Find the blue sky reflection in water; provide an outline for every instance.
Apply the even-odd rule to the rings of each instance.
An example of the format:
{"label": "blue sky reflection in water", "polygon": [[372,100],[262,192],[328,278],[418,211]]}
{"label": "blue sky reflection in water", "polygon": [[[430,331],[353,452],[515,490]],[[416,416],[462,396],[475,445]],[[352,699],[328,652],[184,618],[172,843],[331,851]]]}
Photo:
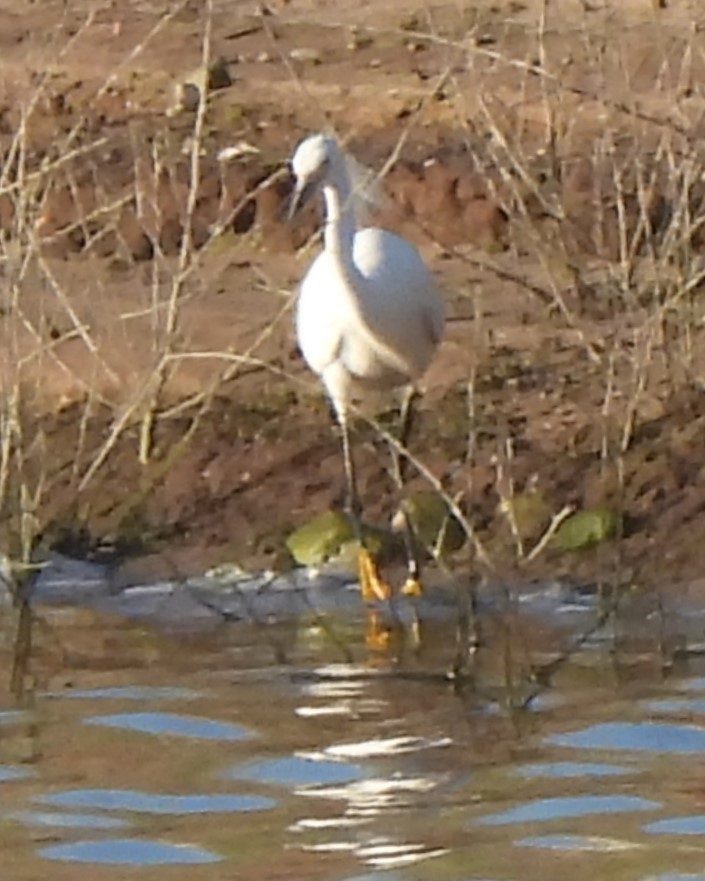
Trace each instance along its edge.
{"label": "blue sky reflection in water", "polygon": [[[356,875],[353,877],[346,877],[340,881],[410,881],[409,877],[394,871],[383,871],[373,873]],[[477,879],[477,881],[482,881],[482,879]]]}
{"label": "blue sky reflection in water", "polygon": [[102,830],[126,828],[131,825],[128,821],[115,817],[98,814],[26,811],[8,815],[13,819],[30,826],[67,828],[98,829]]}
{"label": "blue sky reflection in water", "polygon": [[116,810],[158,814],[238,813],[269,810],[276,805],[276,801],[268,797],[257,795],[219,794],[168,795],[123,789],[104,789],[84,790],[78,789],[38,796],[35,800],[40,803],[59,807]]}
{"label": "blue sky reflection in water", "polygon": [[228,723],[185,715],[171,713],[141,712],[89,717],[84,720],[84,724],[109,727],[156,735],[165,735],[206,740],[238,741],[250,738],[254,735],[246,728]]}
{"label": "blue sky reflection in water", "polygon": [[11,725],[22,722],[28,721],[31,717],[28,712],[21,710],[6,710],[4,711],[0,711],[0,726]]}
{"label": "blue sky reflection in water", "polygon": [[98,700],[123,700],[141,702],[160,700],[168,701],[177,700],[177,701],[195,699],[203,695],[199,692],[188,688],[144,686],[117,686],[113,687],[82,689],[65,689],[61,691],[48,692],[46,696],[63,699]]}
{"label": "blue sky reflection in water", "polygon": [[695,835],[701,836],[705,834],[705,815],[700,814],[689,816],[677,817],[656,821],[643,827],[645,832],[652,834]]}
{"label": "blue sky reflection in water", "polygon": [[602,853],[616,852],[633,849],[642,846],[637,843],[595,836],[586,836],[566,834],[553,834],[555,835],[531,836],[514,842],[515,846],[548,849],[562,851],[590,851]]}
{"label": "blue sky reflection in water", "polygon": [[705,691],[705,677],[690,677],[682,679],[678,682],[676,687],[681,691]]}
{"label": "blue sky reflection in water", "polygon": [[[340,881],[410,881],[409,877],[394,871],[383,871],[373,873],[356,875],[353,877],[346,877]],[[483,879],[477,879],[477,881],[483,881]]]}
{"label": "blue sky reflection in water", "polygon": [[568,819],[596,815],[654,810],[661,808],[661,803],[637,797],[625,795],[608,795],[604,796],[587,795],[583,796],[569,796],[541,799],[517,805],[505,811],[481,817],[475,821],[478,826],[495,826],[533,822],[542,822],[560,819]]}
{"label": "blue sky reflection in water", "polygon": [[292,787],[339,785],[354,782],[363,778],[366,774],[361,767],[340,761],[291,756],[257,761],[241,766],[236,766],[224,772],[223,776],[228,779],[247,780],[279,786]]}
{"label": "blue sky reflection in water", "polygon": [[617,777],[640,772],[638,768],[617,765],[581,762],[553,762],[551,763],[541,763],[522,766],[516,769],[516,774],[526,779],[547,778],[559,779],[564,778],[587,777]]}
{"label": "blue sky reflection in water", "polygon": [[198,865],[219,862],[223,857],[197,847],[182,845],[170,845],[163,842],[138,839],[116,839],[100,841],[85,841],[51,846],[40,849],[38,853],[43,859],[109,865],[138,866],[181,865]]}
{"label": "blue sky reflection in water", "polygon": [[678,754],[696,754],[705,753],[705,728],[693,725],[687,725],[645,721],[646,722],[606,722],[568,733],[551,735],[546,738],[546,743],[558,746],[571,747],[583,749],[599,749]]}
{"label": "blue sky reflection in water", "polygon": [[[694,685],[705,664],[689,663],[683,677],[662,678],[641,666],[625,687],[614,676],[614,658],[600,646],[582,649],[525,713],[508,714],[497,672],[503,655],[491,642],[480,650],[478,678],[494,676],[492,689],[454,689],[445,675],[454,654],[454,630],[433,622],[423,653],[388,662],[369,658],[362,631],[344,630],[354,655],[349,661],[307,621],[295,627],[223,627],[218,634],[181,639],[157,629],[99,616],[87,628],[56,624],[58,639],[74,662],[35,695],[31,710],[5,729],[7,781],[0,776],[0,814],[5,852],[31,863],[26,878],[73,871],[72,861],[86,863],[94,881],[112,881],[122,866],[185,865],[187,874],[203,881],[260,881],[286,873],[289,881],[562,881],[567,877],[602,878],[607,859],[616,877],[632,880],[703,873],[698,816],[682,796],[693,789],[693,762],[705,753],[705,728],[679,718],[654,715],[656,703],[703,698]],[[538,659],[550,651],[544,634],[551,621],[542,617]],[[684,849],[678,829],[690,832]],[[490,699],[497,711],[485,712]]]}
{"label": "blue sky reflection in water", "polygon": [[30,778],[36,775],[36,771],[31,768],[26,768],[4,765],[0,765],[0,783]]}
{"label": "blue sky reflection in water", "polygon": [[682,714],[686,713],[701,714],[705,714],[705,698],[696,699],[682,698],[671,698],[669,699],[648,701],[644,702],[644,707],[652,713],[661,714]]}

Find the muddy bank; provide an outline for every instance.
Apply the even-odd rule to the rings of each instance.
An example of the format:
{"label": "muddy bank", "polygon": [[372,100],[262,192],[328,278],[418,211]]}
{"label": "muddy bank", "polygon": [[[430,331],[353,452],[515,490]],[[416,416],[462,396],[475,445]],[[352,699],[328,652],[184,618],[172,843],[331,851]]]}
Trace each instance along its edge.
{"label": "muddy bank", "polygon": [[[450,313],[447,337],[424,383],[426,391],[410,448],[461,507],[486,552],[486,562],[462,551],[452,566],[497,577],[605,579],[635,585],[699,578],[702,572],[702,306],[703,161],[697,139],[704,102],[695,38],[702,13],[685,3],[670,3],[668,15],[645,4],[556,4],[547,23],[536,3],[410,10],[392,2],[366,10],[292,2],[266,11],[216,4],[211,26],[209,98],[201,107],[204,18],[200,5],[187,3],[164,18],[141,6],[99,11],[28,6],[24,18],[1,9],[7,51],[0,69],[0,146],[4,159],[0,192],[1,268],[5,285],[0,323],[3,408],[0,480],[5,514],[0,539],[16,553],[22,535],[78,553],[111,544],[161,570],[193,571],[226,559],[248,566],[287,566],[284,537],[318,513],[341,503],[342,480],[339,446],[325,402],[297,354],[290,322],[296,284],[315,252],[320,212],[314,207],[292,227],[281,220],[290,186],[285,160],[303,133],[333,124],[359,159],[385,172],[376,221],[414,239],[439,277]],[[356,440],[367,519],[385,526],[398,505],[384,442],[362,423]],[[589,548],[549,543],[533,554],[554,517],[565,509],[609,511],[610,533]],[[366,401],[366,411],[394,429],[393,401]],[[412,467],[410,494],[429,489]],[[48,45],[36,36],[38,27],[55,35]],[[578,47],[572,36],[576,19],[584,36]]]}
{"label": "muddy bank", "polygon": [[[476,563],[474,570],[495,577],[604,579],[641,585],[699,578],[703,557],[700,523],[705,502],[699,439],[704,423],[701,391],[667,401],[660,414],[637,424],[627,453],[603,452],[621,424],[600,425],[602,378],[594,379],[594,401],[586,400],[586,383],[574,388],[574,401],[546,402],[546,386],[524,377],[521,398],[485,379],[475,397],[477,439],[473,459],[467,463],[467,402],[462,392],[447,393],[431,408],[423,407],[410,449],[441,479],[451,494],[462,494],[462,506],[492,561],[492,571]],[[138,430],[124,431],[105,465],[80,492],[76,477],[92,463],[111,423],[107,413],[92,419],[83,439],[78,438],[81,415],[75,407],[44,423],[46,442],[51,453],[41,518],[44,540],[72,554],[95,553],[96,544],[117,544],[119,554],[151,557],[151,571],[193,572],[207,564],[234,561],[246,566],[286,568],[290,563],[284,544],[288,533],[322,511],[341,504],[342,475],[338,440],[330,430],[326,409],[316,398],[290,393],[285,404],[275,397],[270,405],[260,392],[255,403],[243,404],[239,397],[215,399],[183,453],[178,445],[191,427],[187,418],[158,425],[152,461],[145,467],[137,463]],[[606,507],[621,516],[621,534],[594,547],[562,551],[551,546],[531,563],[525,559],[555,514],[566,506],[579,510]],[[389,474],[388,452],[370,428],[357,432],[360,483],[369,522],[387,526],[399,501]],[[519,522],[520,544],[507,514],[508,504]],[[423,477],[410,481],[409,492],[427,490]],[[456,565],[464,569],[462,552]],[[381,418],[392,421],[389,410]]]}

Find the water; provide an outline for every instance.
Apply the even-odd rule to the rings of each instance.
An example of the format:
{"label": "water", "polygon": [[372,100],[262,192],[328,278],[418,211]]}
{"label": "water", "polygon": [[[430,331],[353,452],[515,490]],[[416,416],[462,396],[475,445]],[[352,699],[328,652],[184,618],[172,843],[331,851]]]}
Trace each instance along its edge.
{"label": "water", "polygon": [[[488,599],[483,616],[484,644],[475,659],[474,677],[454,682],[446,675],[457,658],[456,625],[447,602],[422,630],[420,647],[410,638],[381,653],[365,646],[365,617],[346,590],[338,615],[333,594],[325,598],[326,616],[298,596],[295,615],[275,615],[273,597],[265,597],[266,618],[213,618],[214,604],[234,605],[227,593],[207,599],[208,610],[190,626],[173,611],[189,607],[180,598],[161,606],[151,600],[171,595],[164,585],[119,596],[82,593],[84,608],[39,604],[26,698],[20,707],[7,696],[0,710],[0,836],[7,877],[73,879],[169,878],[313,881],[559,881],[566,878],[705,879],[705,664],[697,650],[682,651],[701,637],[702,614],[692,602],[673,609],[667,623],[639,605],[597,627],[598,597],[551,587],[515,598],[510,608],[495,608]],[[10,669],[10,639],[5,640],[5,669]],[[664,651],[669,638],[679,651]]]}

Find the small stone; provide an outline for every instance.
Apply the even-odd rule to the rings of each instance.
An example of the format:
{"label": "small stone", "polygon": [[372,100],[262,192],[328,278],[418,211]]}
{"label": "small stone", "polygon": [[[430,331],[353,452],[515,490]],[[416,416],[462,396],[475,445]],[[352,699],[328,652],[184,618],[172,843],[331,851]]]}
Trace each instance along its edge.
{"label": "small stone", "polygon": [[[117,224],[116,230],[120,241],[128,253],[131,262],[139,262],[152,260],[154,253],[154,246],[152,240],[146,233],[133,206],[128,206],[122,212]],[[118,270],[120,257],[116,257],[113,263],[113,269]]]}
{"label": "small stone", "polygon": [[256,55],[255,60],[258,63],[270,63],[273,59],[270,53],[265,51],[261,51]]}
{"label": "small stone", "polygon": [[[187,156],[191,156],[193,152],[194,146],[194,140],[191,136],[187,136],[184,140],[182,144],[181,151],[182,155]],[[199,156],[206,156],[206,151],[202,144],[200,145],[198,150]]]}
{"label": "small stone", "polygon": [[198,106],[200,99],[200,90],[196,84],[192,82],[185,82],[177,85],[176,89],[177,93],[177,101],[179,110],[184,111],[194,111]]}
{"label": "small stone", "polygon": [[257,155],[261,152],[257,147],[244,141],[239,141],[236,143],[223,148],[218,152],[217,156],[218,162],[227,162],[247,156]]}
{"label": "small stone", "polygon": [[418,31],[421,27],[421,22],[419,16],[415,12],[403,18],[399,25],[400,29],[406,31]]}
{"label": "small stone", "polygon": [[208,69],[208,90],[217,90],[227,88],[232,85],[233,81],[229,69],[229,65],[227,61],[224,57],[220,56],[211,63]]}
{"label": "small stone", "polygon": [[322,60],[320,52],[316,48],[302,47],[291,50],[289,54],[290,58],[295,61],[317,65],[321,64]]}
{"label": "small stone", "polygon": [[63,93],[56,93],[49,96],[47,100],[48,110],[55,115],[61,115],[65,113],[70,109],[67,102],[66,95]]}
{"label": "small stone", "polygon": [[246,581],[256,577],[250,572],[237,563],[231,562],[227,562],[216,565],[205,572],[205,577],[215,582],[217,586],[229,587],[240,581]]}
{"label": "small stone", "polygon": [[488,33],[484,33],[477,36],[475,42],[476,45],[481,47],[484,46],[488,46],[496,44],[497,40],[495,36]]}
{"label": "small stone", "polygon": [[174,101],[167,111],[167,116],[173,116],[181,112],[193,112],[198,108],[201,95],[206,85],[209,91],[215,91],[229,87],[233,81],[229,71],[229,64],[223,57],[219,57],[206,68],[199,66],[190,72],[174,85]]}
{"label": "small stone", "polygon": [[370,47],[373,43],[373,39],[370,35],[358,32],[356,29],[355,31],[351,31],[346,47],[348,51],[353,52],[359,51]]}

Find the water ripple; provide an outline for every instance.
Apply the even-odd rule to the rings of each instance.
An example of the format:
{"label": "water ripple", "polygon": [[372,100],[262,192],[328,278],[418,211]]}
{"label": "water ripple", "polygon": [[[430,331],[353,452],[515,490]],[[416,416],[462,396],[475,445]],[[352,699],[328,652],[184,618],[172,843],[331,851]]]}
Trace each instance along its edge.
{"label": "water ripple", "polygon": [[163,687],[151,686],[126,686],[122,687],[102,687],[75,690],[69,689],[48,692],[43,696],[52,698],[73,699],[122,700],[137,701],[160,700],[189,700],[201,697],[203,693],[188,688],[167,686]]}
{"label": "water ripple", "polygon": [[593,725],[587,728],[569,733],[553,735],[546,738],[546,742],[554,745],[587,749],[607,749],[679,754],[691,754],[705,752],[705,728],[696,726],[649,722],[639,723],[629,723],[611,722]]}
{"label": "water ripple", "polygon": [[135,790],[107,789],[79,789],[39,796],[35,800],[39,803],[62,807],[114,810],[121,810],[157,814],[192,814],[226,812],[246,812],[267,810],[273,808],[277,802],[273,799],[264,796],[227,794],[171,795],[156,794]]}
{"label": "water ripple", "polygon": [[638,769],[622,766],[606,764],[573,762],[548,762],[522,766],[516,770],[516,774],[528,779],[541,778],[551,778],[555,779],[581,777],[605,777],[620,776],[638,773]]}
{"label": "water ripple", "polygon": [[449,746],[452,742],[451,738],[443,737],[435,739],[409,736],[382,739],[378,738],[352,743],[336,744],[326,748],[325,752],[331,756],[348,757],[378,757],[391,756],[433,748]]}
{"label": "water ripple", "polygon": [[46,859],[72,862],[138,866],[169,864],[203,864],[221,861],[223,857],[197,847],[182,845],[171,845],[161,842],[136,839],[115,839],[113,840],[76,842],[43,848],[38,851],[38,855]]}
{"label": "water ripple", "polygon": [[688,816],[666,819],[654,822],[643,827],[645,832],[653,834],[701,835],[705,835],[705,815],[692,815]]}
{"label": "water ripple", "polygon": [[540,822],[558,819],[574,818],[598,814],[654,810],[661,807],[660,803],[637,797],[620,795],[610,795],[608,796],[571,796],[540,799],[518,805],[506,811],[482,817],[475,821],[476,825],[495,826],[528,822]]}
{"label": "water ripple", "polygon": [[0,711],[0,725],[11,725],[23,721],[27,721],[30,719],[30,715],[26,711],[20,710],[8,710],[4,711]]}
{"label": "water ripple", "polygon": [[7,765],[0,765],[0,782],[7,782],[30,778],[36,776],[36,773],[33,769],[19,768]]}
{"label": "water ripple", "polygon": [[652,713],[674,713],[678,714],[687,713],[705,713],[705,699],[671,698],[672,699],[653,700],[644,702],[642,706]]}
{"label": "water ripple", "polygon": [[523,846],[558,850],[604,852],[621,852],[640,848],[644,846],[631,842],[596,836],[586,836],[566,834],[554,834],[556,835],[534,836],[525,838],[515,842],[515,846]]}
{"label": "water ripple", "polygon": [[131,825],[126,820],[102,815],[82,813],[38,812],[26,811],[8,815],[10,818],[31,826],[37,826],[71,828],[110,829],[125,828]]}
{"label": "water ripple", "polygon": [[169,713],[143,712],[145,713],[126,713],[84,718],[84,724],[117,728],[157,735],[169,735],[194,739],[232,741],[240,741],[251,738],[253,734],[246,728],[228,723],[186,715]]}
{"label": "water ripple", "polygon": [[296,756],[292,756],[252,762],[229,769],[222,775],[229,779],[239,779],[290,787],[305,786],[320,786],[350,783],[361,779],[365,774],[362,768],[339,761],[335,761]]}

